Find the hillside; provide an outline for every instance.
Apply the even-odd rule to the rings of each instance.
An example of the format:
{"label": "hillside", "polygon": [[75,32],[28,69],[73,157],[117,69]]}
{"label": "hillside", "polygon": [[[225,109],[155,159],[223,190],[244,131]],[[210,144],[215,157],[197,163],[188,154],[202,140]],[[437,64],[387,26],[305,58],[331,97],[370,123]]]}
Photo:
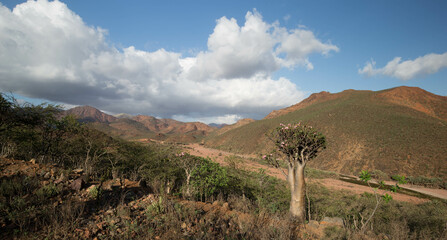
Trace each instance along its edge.
{"label": "hillside", "polygon": [[265,137],[265,133],[282,123],[287,123],[301,121],[316,127],[326,135],[329,147],[309,165],[313,167],[345,173],[356,174],[363,169],[379,169],[389,174],[420,175],[447,178],[447,121],[444,116],[447,108],[447,98],[430,93],[418,88],[400,87],[376,92],[349,90],[334,94],[324,92],[312,95],[307,99],[291,107],[271,113],[264,119],[231,130],[220,135],[213,135],[207,138],[205,142],[207,146],[218,148],[235,152],[260,154],[268,152],[271,147],[269,140]]}
{"label": "hillside", "polygon": [[230,125],[227,125],[223,127],[218,130],[215,131],[214,134],[219,135],[221,135],[231,130],[245,125],[251,123],[255,121],[254,119],[246,118],[245,119],[241,119],[235,123]]}
{"label": "hillside", "polygon": [[95,108],[88,106],[79,106],[65,111],[63,115],[73,114],[82,122],[88,123],[89,126],[113,136],[120,137],[124,139],[134,139],[147,138],[178,142],[192,142],[197,141],[216,129],[200,122],[182,122],[171,119],[158,119],[154,117],[141,115],[135,116],[124,114],[120,114],[115,117],[102,112]]}
{"label": "hillside", "polygon": [[106,114],[95,108],[90,106],[79,106],[70,109],[64,112],[64,115],[74,115],[82,121],[85,122],[93,122],[108,123],[116,121],[117,119],[116,117]]}

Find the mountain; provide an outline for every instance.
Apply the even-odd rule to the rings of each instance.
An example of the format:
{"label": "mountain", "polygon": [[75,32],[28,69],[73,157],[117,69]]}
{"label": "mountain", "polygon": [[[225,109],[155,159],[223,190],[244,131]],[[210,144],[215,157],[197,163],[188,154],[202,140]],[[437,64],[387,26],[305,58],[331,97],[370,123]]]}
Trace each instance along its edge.
{"label": "mountain", "polygon": [[227,126],[229,125],[224,123],[222,124],[215,123],[211,123],[207,125],[211,126],[209,127],[214,127],[219,129],[223,127]]}
{"label": "mountain", "polygon": [[304,108],[313,104],[330,100],[332,100],[341,96],[343,94],[330,94],[329,92],[323,91],[319,93],[314,93],[310,95],[310,96],[299,103],[283,109],[273,111],[264,118],[265,119],[269,119],[277,117]]}
{"label": "mountain", "polygon": [[64,115],[75,115],[80,121],[85,122],[95,122],[108,123],[113,122],[117,120],[118,119],[110,115],[106,114],[95,108],[90,106],[79,106],[70,109],[64,112]]}
{"label": "mountain", "polygon": [[392,103],[399,105],[408,107],[413,109],[419,111],[436,118],[447,121],[447,97],[437,95],[416,87],[399,87],[388,90],[382,91],[376,95],[377,98]]}
{"label": "mountain", "polygon": [[182,122],[171,119],[158,119],[154,117],[141,115],[135,116],[124,114],[119,114],[115,117],[104,113],[97,109],[89,106],[82,106],[70,109],[64,112],[64,115],[74,114],[81,122],[88,123],[89,126],[113,136],[117,136],[126,139],[137,139],[146,138],[178,142],[192,142],[197,141],[216,129],[200,122]]}
{"label": "mountain", "polygon": [[158,119],[154,117],[150,116],[139,115],[132,118],[134,120],[141,123],[145,126],[152,131],[159,133],[166,134],[178,133],[182,134],[195,131],[204,133],[213,131],[216,129],[203,123],[197,122],[190,122],[186,123],[178,121],[171,119]]}
{"label": "mountain", "polygon": [[204,140],[207,146],[214,147],[235,152],[264,154],[268,152],[274,147],[265,135],[281,123],[291,123],[300,121],[313,126],[323,133],[327,137],[328,147],[317,158],[310,162],[310,166],[322,169],[351,174],[357,174],[362,169],[381,170],[389,174],[400,174],[416,176],[420,175],[447,178],[447,121],[446,117],[447,105],[447,97],[433,94],[419,88],[409,87],[399,87],[380,91],[368,91],[348,90],[333,94],[326,92],[317,93],[297,104],[271,113],[266,118],[230,130],[221,134],[212,134]]}
{"label": "mountain", "polygon": [[236,122],[236,123],[229,125],[227,125],[223,127],[218,130],[215,131],[215,134],[220,135],[226,132],[231,130],[245,125],[251,123],[255,121],[254,119],[246,118],[245,119],[241,119]]}

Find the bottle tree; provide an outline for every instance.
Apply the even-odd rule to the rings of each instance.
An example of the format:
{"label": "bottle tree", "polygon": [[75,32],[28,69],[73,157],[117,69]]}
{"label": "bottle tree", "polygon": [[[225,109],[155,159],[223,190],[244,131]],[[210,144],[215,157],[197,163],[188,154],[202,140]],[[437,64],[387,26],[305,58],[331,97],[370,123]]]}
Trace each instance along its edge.
{"label": "bottle tree", "polygon": [[277,150],[283,157],[279,159],[270,155],[264,155],[263,158],[267,158],[273,166],[280,168],[280,164],[279,161],[283,160],[287,163],[288,170],[287,175],[284,171],[291,190],[290,212],[299,221],[304,223],[305,219],[305,191],[306,187],[305,182],[305,176],[304,172],[306,164],[311,160],[315,158],[320,151],[326,148],[326,143],[325,136],[321,133],[317,131],[312,127],[299,123],[283,125],[282,124],[267,135],[275,145]]}

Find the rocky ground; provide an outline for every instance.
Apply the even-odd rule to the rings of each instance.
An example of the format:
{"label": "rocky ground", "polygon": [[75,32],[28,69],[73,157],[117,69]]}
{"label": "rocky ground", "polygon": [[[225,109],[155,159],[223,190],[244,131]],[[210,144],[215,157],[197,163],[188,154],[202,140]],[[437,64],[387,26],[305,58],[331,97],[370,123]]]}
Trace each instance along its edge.
{"label": "rocky ground", "polygon": [[[171,196],[162,196],[154,193],[142,182],[131,181],[127,179],[118,179],[101,182],[92,182],[87,179],[82,169],[65,170],[53,165],[37,164],[35,160],[27,161],[0,158],[0,180],[8,179],[19,176],[32,178],[39,190],[52,185],[58,191],[46,199],[48,205],[60,215],[60,219],[55,219],[51,226],[38,228],[30,235],[17,235],[17,223],[9,220],[2,214],[0,221],[0,238],[5,239],[19,238],[26,239],[32,238],[67,239],[188,239],[192,237],[206,239],[238,233],[237,238],[252,235],[256,227],[284,225],[284,229],[290,227],[284,219],[261,214],[256,215],[233,209],[233,203],[218,201],[210,203],[199,202],[181,199]],[[325,227],[343,227],[343,220],[339,218],[325,218],[321,222],[313,221],[299,234],[306,234],[306,239],[317,239],[322,236]],[[38,194],[36,189],[32,194],[21,196],[26,203],[33,195]],[[31,221],[38,221],[39,215]],[[67,220],[72,222],[67,227]],[[5,202],[5,198],[0,201]]]}

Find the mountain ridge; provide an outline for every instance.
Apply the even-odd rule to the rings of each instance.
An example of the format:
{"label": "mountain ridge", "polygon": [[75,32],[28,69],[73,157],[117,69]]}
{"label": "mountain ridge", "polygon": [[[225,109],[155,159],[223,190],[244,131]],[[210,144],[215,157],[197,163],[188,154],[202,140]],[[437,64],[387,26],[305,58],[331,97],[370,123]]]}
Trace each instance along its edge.
{"label": "mountain ridge", "polygon": [[113,122],[117,120],[117,118],[111,115],[104,113],[101,111],[91,106],[86,105],[84,106],[78,106],[65,111],[64,111],[63,115],[70,115],[70,114],[74,115],[79,119],[84,122],[95,122],[108,123]]}
{"label": "mountain ridge", "polygon": [[419,88],[405,87],[400,87],[378,91],[358,90],[347,90],[333,94],[326,92],[313,94],[308,98],[290,107],[272,112],[265,118],[228,131],[220,135],[212,134],[205,139],[206,146],[239,153],[266,153],[274,147],[264,135],[282,123],[290,123],[300,121],[313,126],[327,136],[328,147],[315,161],[311,162],[311,166],[321,169],[351,174],[355,174],[364,169],[375,169],[383,171],[389,174],[422,175],[447,178],[447,150],[444,145],[447,141],[447,120],[444,120],[444,113],[447,109],[447,98],[433,94]]}
{"label": "mountain ridge", "polygon": [[74,108],[64,111],[63,115],[74,115],[80,121],[89,124],[96,129],[104,132],[113,136],[117,136],[126,139],[149,138],[153,138],[159,140],[168,140],[185,142],[196,141],[211,132],[217,129],[200,122],[183,122],[171,119],[159,119],[152,116],[139,115],[135,116],[124,114],[120,114],[116,117],[105,113],[91,106],[79,106]]}

